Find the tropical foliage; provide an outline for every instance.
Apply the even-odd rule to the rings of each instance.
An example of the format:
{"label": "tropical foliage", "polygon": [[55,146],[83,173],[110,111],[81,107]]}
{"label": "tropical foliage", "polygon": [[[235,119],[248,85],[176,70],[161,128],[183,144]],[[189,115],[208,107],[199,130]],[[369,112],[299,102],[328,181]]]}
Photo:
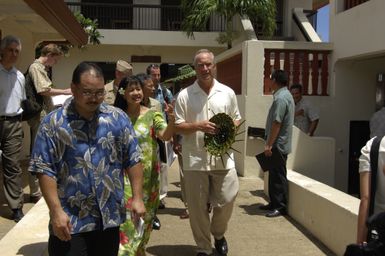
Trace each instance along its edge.
{"label": "tropical foliage", "polygon": [[97,29],[98,29],[98,23],[96,19],[94,20],[84,17],[84,15],[79,12],[75,12],[74,15],[77,20],[83,28],[87,34],[88,36],[88,42],[91,44],[95,45],[100,44],[100,39],[103,38],[103,37]]}
{"label": "tropical foliage", "polygon": [[[77,20],[83,28],[87,34],[88,36],[88,43],[95,45],[101,44],[100,39],[103,38],[103,37],[98,30],[98,25],[97,20],[93,20],[89,18],[84,17],[84,15],[79,12],[75,12],[74,15]],[[73,48],[73,45],[68,43],[58,44],[59,47],[63,52],[66,57],[68,54],[70,49]],[[41,42],[35,49],[35,58],[38,58],[41,54],[41,50],[46,44],[46,42]],[[81,49],[85,49],[87,47],[84,45],[77,46]]]}
{"label": "tropical foliage", "polygon": [[232,21],[234,16],[238,14],[241,16],[247,16],[262,25],[263,32],[268,36],[272,36],[276,28],[275,17],[276,19],[276,5],[275,0],[182,0],[181,4],[185,17],[182,24],[182,30],[186,32],[188,37],[194,37],[194,31],[205,31],[209,20],[214,13],[224,17],[226,24],[225,32],[221,34],[217,40],[220,43],[226,43],[230,49],[232,45],[232,41],[237,35],[236,31],[234,31]]}

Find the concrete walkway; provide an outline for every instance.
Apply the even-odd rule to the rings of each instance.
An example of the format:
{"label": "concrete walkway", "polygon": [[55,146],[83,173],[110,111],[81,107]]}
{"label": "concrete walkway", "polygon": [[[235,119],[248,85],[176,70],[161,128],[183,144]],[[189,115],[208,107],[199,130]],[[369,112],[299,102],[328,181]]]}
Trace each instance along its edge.
{"label": "concrete walkway", "polygon": [[[1,164],[0,166],[0,220],[0,240],[16,223],[11,219],[12,215],[12,211],[9,208],[4,196],[3,179],[1,167]],[[23,176],[24,196],[24,202],[23,210],[24,214],[30,210],[33,206],[35,204],[33,204],[29,202],[29,190],[26,169],[27,161],[21,161],[24,174]]]}
{"label": "concrete walkway", "polygon": [[[265,212],[258,209],[259,205],[266,203],[266,198],[263,192],[263,181],[259,178],[244,178],[240,177],[240,191],[235,204],[232,218],[230,222],[226,236],[229,246],[229,256],[279,256],[283,255],[304,256],[334,255],[310,234],[289,217],[280,217],[272,219],[264,217]],[[153,230],[147,249],[147,255],[152,256],[196,256],[196,247],[191,232],[188,219],[180,219],[179,216],[183,209],[183,205],[180,199],[179,177],[178,168],[176,162],[169,171],[169,193],[166,199],[166,209],[159,211],[158,215],[161,221],[162,226],[159,231]],[[6,232],[12,228],[15,224],[10,218],[10,212],[7,208],[4,198],[0,195],[0,239],[4,236]],[[31,208],[32,204],[26,203],[24,209],[25,213]],[[26,252],[20,255],[35,256]],[[28,187],[24,190],[28,193]]]}
{"label": "concrete walkway", "polygon": [[[306,256],[335,255],[325,247],[310,234],[289,217],[279,217],[271,219],[264,216],[265,212],[259,209],[258,206],[266,203],[266,197],[263,192],[263,182],[259,177],[251,178],[244,178],[240,177],[240,190],[234,206],[233,214],[226,235],[229,246],[229,256],[282,256],[280,255]],[[180,219],[179,216],[183,209],[183,204],[180,199],[179,175],[177,163],[169,171],[169,192],[166,201],[166,209],[158,211],[158,215],[162,225],[161,230],[153,230],[147,249],[148,255],[165,256],[196,256],[196,247],[192,235],[188,219]]]}

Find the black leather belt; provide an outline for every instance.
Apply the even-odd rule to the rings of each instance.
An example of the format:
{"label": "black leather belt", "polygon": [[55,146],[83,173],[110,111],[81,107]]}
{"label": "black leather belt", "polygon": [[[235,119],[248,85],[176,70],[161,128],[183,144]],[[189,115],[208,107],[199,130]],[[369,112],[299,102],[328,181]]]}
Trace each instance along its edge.
{"label": "black leather belt", "polygon": [[18,115],[14,116],[0,116],[0,121],[21,121],[22,117],[22,115]]}

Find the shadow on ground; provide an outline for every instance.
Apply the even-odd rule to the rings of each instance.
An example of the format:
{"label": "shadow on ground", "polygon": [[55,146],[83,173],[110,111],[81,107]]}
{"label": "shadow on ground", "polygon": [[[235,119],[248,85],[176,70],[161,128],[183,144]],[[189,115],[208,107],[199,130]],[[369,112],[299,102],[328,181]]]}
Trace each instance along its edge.
{"label": "shadow on ground", "polygon": [[166,215],[179,216],[186,210],[183,208],[173,208],[167,207],[167,204],[165,209],[160,209],[157,211],[157,215]]}
{"label": "shadow on ground", "polygon": [[153,246],[149,247],[148,246],[146,251],[152,255],[157,256],[195,256],[196,254],[196,248],[195,246],[187,245],[159,245],[157,246]]}
{"label": "shadow on ground", "polygon": [[335,254],[331,251],[321,242],[311,233],[302,226],[292,218],[289,216],[284,216],[288,222],[289,222],[299,231],[305,236],[317,247],[324,253],[328,256],[336,256],[336,254]]}
{"label": "shadow on ground", "polygon": [[26,245],[21,247],[18,252],[17,255],[30,256],[36,256],[37,254],[37,252],[41,252],[45,250],[48,246],[48,242],[42,242],[38,243],[34,243]]}
{"label": "shadow on ground", "polygon": [[175,190],[173,191],[168,191],[167,193],[167,197],[178,198],[176,199],[181,199],[181,194],[180,190],[175,191]]}
{"label": "shadow on ground", "polygon": [[[244,210],[246,214],[251,215],[257,215],[262,216],[266,214],[268,212],[260,209],[258,208],[266,203],[255,203],[251,204],[249,203],[247,204],[240,204],[238,207]],[[252,190],[254,191],[249,191],[250,194],[255,197],[258,197],[264,201],[268,202],[268,197],[265,195],[263,190]]]}
{"label": "shadow on ground", "polygon": [[258,190],[250,191],[250,194],[254,196],[261,197],[267,201],[268,201],[268,197],[265,195],[264,190],[260,189],[262,190]]}
{"label": "shadow on ground", "polygon": [[240,208],[244,209],[245,213],[249,215],[257,215],[262,216],[266,214],[267,212],[267,211],[259,209],[260,206],[265,205],[261,203],[257,203],[255,204],[243,205],[239,205],[239,209]]}

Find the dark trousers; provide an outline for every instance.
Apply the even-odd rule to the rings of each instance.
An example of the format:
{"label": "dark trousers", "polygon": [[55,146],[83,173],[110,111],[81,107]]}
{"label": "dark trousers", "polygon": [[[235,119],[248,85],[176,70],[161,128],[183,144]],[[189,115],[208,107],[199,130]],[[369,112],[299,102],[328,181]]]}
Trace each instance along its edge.
{"label": "dark trousers", "polygon": [[270,202],[273,209],[277,209],[281,211],[286,211],[287,209],[288,190],[287,171],[286,167],[287,155],[282,154],[285,160],[283,164],[275,168],[272,168],[269,172],[269,177],[268,182]]}
{"label": "dark trousers", "polygon": [[20,167],[20,154],[22,149],[23,135],[23,131],[21,121],[16,118],[15,119],[5,120],[0,120],[0,133],[1,137],[0,144],[0,148],[2,151],[2,166],[4,190],[4,194],[10,208],[12,209],[23,208],[23,198],[22,175],[22,170]]}
{"label": "dark trousers", "polygon": [[75,234],[70,237],[72,237],[70,241],[66,242],[59,239],[55,235],[50,235],[48,245],[48,251],[50,256],[115,256],[118,254],[119,246],[119,227],[114,228],[110,228],[103,231],[99,230]]}

